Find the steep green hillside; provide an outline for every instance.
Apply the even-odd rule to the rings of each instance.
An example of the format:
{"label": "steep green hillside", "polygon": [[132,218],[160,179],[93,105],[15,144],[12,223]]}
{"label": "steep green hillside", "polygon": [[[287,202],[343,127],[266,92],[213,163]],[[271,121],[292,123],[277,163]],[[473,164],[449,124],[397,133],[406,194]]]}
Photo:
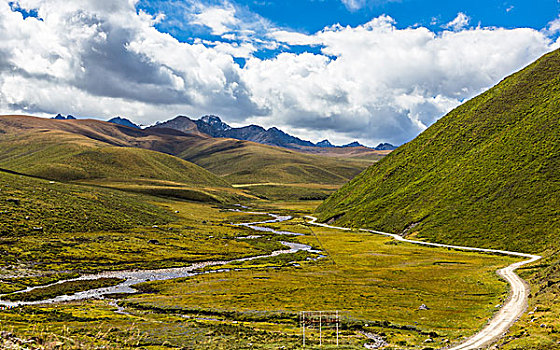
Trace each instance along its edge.
{"label": "steep green hillside", "polygon": [[560,50],[545,56],[525,69],[507,78],[495,87],[455,109],[411,142],[403,146],[361,174],[324,202],[316,211],[323,222],[335,218],[338,225],[373,228],[396,233],[418,233],[420,237],[438,241],[533,252],[538,252],[555,245],[560,237],[560,93]]}

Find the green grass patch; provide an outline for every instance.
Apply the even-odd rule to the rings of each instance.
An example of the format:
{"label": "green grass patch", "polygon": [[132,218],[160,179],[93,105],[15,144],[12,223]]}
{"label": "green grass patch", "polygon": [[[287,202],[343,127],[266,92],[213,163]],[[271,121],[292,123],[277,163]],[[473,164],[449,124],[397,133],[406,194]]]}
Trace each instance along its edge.
{"label": "green grass patch", "polygon": [[348,159],[325,156],[306,154],[282,148],[262,145],[254,143],[227,139],[213,139],[211,140],[200,140],[177,154],[177,156],[199,165],[215,174],[219,175],[229,182],[235,184],[278,183],[284,184],[305,183],[337,185],[342,185],[375,161],[367,159]]}
{"label": "green grass patch", "polygon": [[[0,237],[0,248],[3,258],[0,265],[9,268],[23,264],[36,270],[49,271],[75,271],[83,273],[91,273],[108,270],[120,270],[141,268],[146,269],[164,268],[185,266],[197,262],[215,260],[228,260],[257,255],[265,255],[275,250],[285,249],[278,237],[256,240],[238,240],[237,237],[255,234],[252,230],[242,227],[232,226],[231,222],[238,222],[246,219],[263,220],[271,217],[259,215],[249,215],[230,211],[203,203],[165,200],[98,188],[94,188],[88,195],[95,193],[114,193],[122,198],[139,200],[131,204],[136,207],[150,206],[168,220],[165,221],[156,217],[152,222],[146,220],[149,216],[143,217],[144,225],[117,231],[67,232],[52,232],[48,230],[34,234],[29,234],[18,237]],[[62,190],[88,187],[63,184],[54,184]],[[112,215],[111,220],[124,220],[118,212],[110,211]],[[75,215],[67,218],[70,223],[74,224],[83,218]],[[158,205],[145,203],[144,200],[161,201]],[[48,207],[40,207],[45,216],[49,214]],[[60,196],[53,204],[59,204],[64,197]],[[74,205],[73,210],[83,209]],[[122,207],[126,202],[117,204]]]}
{"label": "green grass patch", "polygon": [[107,189],[51,182],[44,180],[0,172],[0,252],[19,242],[8,237],[35,236],[44,236],[45,234],[67,232],[86,232],[130,229],[138,226],[167,224],[174,220],[171,213],[151,203],[154,199],[146,196],[130,194],[124,192]]}
{"label": "green grass patch", "polygon": [[54,283],[61,280],[77,278],[80,275],[77,273],[48,273],[50,274],[28,277],[12,277],[4,278],[0,277],[0,294],[9,293],[24,289],[28,287],[44,285]]}
{"label": "green grass patch", "polygon": [[324,200],[334,193],[339,186],[326,185],[306,184],[252,184],[254,185],[240,187],[245,189],[250,193],[255,196],[262,199],[277,200],[288,200],[290,199],[304,201],[311,201]]}

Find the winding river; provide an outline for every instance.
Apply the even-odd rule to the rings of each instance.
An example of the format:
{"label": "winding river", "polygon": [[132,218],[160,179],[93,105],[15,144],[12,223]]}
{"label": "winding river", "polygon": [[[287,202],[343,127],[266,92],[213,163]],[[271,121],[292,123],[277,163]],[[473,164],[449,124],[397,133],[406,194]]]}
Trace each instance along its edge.
{"label": "winding river", "polygon": [[[13,301],[1,300],[5,293],[0,296],[0,306],[7,307],[84,300],[94,298],[103,298],[108,295],[118,293],[128,294],[138,292],[133,286],[141,282],[166,280],[193,276],[210,272],[200,271],[206,267],[226,265],[230,263],[247,261],[303,251],[319,254],[323,253],[308,245],[298,243],[281,241],[286,249],[275,251],[269,254],[242,258],[232,260],[199,262],[185,267],[146,270],[111,271],[82,276],[74,279],[62,280],[52,284],[27,288],[15,293],[22,293],[70,281],[91,280],[102,278],[118,278],[126,280],[115,286],[88,290],[70,295],[63,295],[50,299],[38,301]],[[410,240],[404,238],[398,235],[372,230],[360,229],[360,231],[384,235],[402,242],[438,247],[482,252],[514,256],[528,259],[511,265],[498,271],[499,275],[509,282],[511,289],[509,298],[502,308],[482,330],[459,345],[453,346],[449,350],[472,350],[489,346],[502,336],[509,328],[525,311],[529,292],[528,285],[513,271],[522,266],[540,260],[541,256],[508,251],[459,246]],[[265,224],[283,222],[293,218],[289,216],[282,216],[269,213],[244,211],[240,209],[233,209],[232,211],[248,214],[268,215],[273,219],[256,222],[232,224],[232,225],[245,227],[257,232],[264,232],[288,236],[300,236],[303,234],[286,231],[278,231],[268,227],[258,226]],[[316,218],[309,216],[310,224],[341,230],[351,230],[348,228],[332,226],[316,222]],[[261,235],[236,236],[237,239],[254,239],[262,237]],[[248,209],[247,207],[239,206],[243,209]]]}
{"label": "winding river", "polygon": [[[1,300],[5,294],[0,295],[0,306],[7,307],[15,307],[19,306],[74,301],[96,298],[102,298],[107,295],[121,293],[129,294],[138,292],[133,286],[142,282],[167,280],[172,279],[193,276],[209,272],[199,271],[207,267],[225,265],[231,263],[249,261],[262,258],[266,258],[286,254],[292,254],[301,251],[305,251],[318,254],[321,252],[308,245],[298,243],[281,241],[286,249],[275,251],[269,254],[248,257],[231,260],[198,262],[188,266],[174,268],[147,270],[137,270],[111,271],[87,275],[72,279],[62,280],[51,284],[26,288],[14,293],[22,293],[66,282],[85,280],[93,280],[101,278],[118,278],[126,280],[115,286],[88,290],[70,295],[62,295],[54,298],[37,301],[15,301]],[[269,213],[257,212],[247,212],[237,209],[232,210],[234,211],[247,214],[269,215],[272,219],[264,221],[234,224],[232,225],[246,227],[258,232],[264,232],[281,235],[292,236],[299,236],[303,234],[284,231],[278,231],[268,227],[263,227],[258,225],[287,221],[293,218],[290,216],[281,216]],[[262,236],[257,235],[243,236],[237,237],[237,239],[254,239]]]}

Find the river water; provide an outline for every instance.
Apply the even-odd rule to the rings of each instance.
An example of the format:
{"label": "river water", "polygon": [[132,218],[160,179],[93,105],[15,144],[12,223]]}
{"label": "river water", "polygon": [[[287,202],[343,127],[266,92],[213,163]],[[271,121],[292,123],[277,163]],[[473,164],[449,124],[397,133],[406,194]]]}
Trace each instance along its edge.
{"label": "river water", "polygon": [[[62,295],[54,298],[38,301],[15,301],[1,300],[3,295],[0,295],[0,306],[11,307],[82,300],[94,298],[102,298],[107,295],[118,293],[136,293],[137,291],[132,287],[136,284],[149,281],[158,281],[193,276],[207,272],[201,272],[200,270],[206,267],[225,265],[230,263],[237,262],[249,261],[262,258],[272,257],[285,254],[292,254],[301,251],[306,251],[319,254],[321,252],[308,245],[297,243],[281,241],[286,249],[275,251],[269,254],[224,261],[212,261],[200,262],[184,267],[148,270],[109,271],[96,274],[86,275],[74,279],[62,280],[52,284],[40,286],[32,287],[16,292],[21,293],[54,285],[70,281],[87,280],[92,280],[102,278],[120,278],[126,280],[116,286],[94,289],[81,292],[70,295]],[[236,209],[234,211],[243,213],[267,215],[273,218],[265,221],[235,224],[233,225],[246,227],[258,232],[266,232],[280,235],[299,236],[303,234],[285,231],[278,231],[271,228],[259,226],[263,224],[283,222],[291,219],[291,216],[281,216],[269,213],[255,212],[246,212]],[[236,238],[245,239],[254,239],[262,236],[252,235],[250,236],[242,236]]]}

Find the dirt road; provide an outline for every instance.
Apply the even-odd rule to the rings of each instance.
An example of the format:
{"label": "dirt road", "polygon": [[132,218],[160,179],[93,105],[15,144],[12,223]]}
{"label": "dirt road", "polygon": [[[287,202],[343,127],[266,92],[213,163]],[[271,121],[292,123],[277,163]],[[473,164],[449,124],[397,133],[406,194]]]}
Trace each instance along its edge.
{"label": "dirt road", "polygon": [[[497,271],[497,274],[503,278],[510,284],[511,288],[509,297],[500,310],[488,323],[482,330],[458,345],[454,345],[448,348],[450,350],[467,350],[484,349],[494,343],[504,335],[507,331],[519,318],[526,311],[527,305],[527,301],[530,291],[527,283],[516,274],[515,270],[524,265],[534,262],[542,258],[540,256],[522,253],[499,250],[451,245],[411,240],[402,237],[398,235],[373,230],[363,229],[359,230],[391,237],[398,241],[421,245],[482,252],[510,255],[529,259],[524,261],[518,262]],[[316,218],[308,216],[306,217],[312,220],[308,223],[319,226],[336,229],[345,230],[352,230],[348,228],[337,227],[315,222]]]}

